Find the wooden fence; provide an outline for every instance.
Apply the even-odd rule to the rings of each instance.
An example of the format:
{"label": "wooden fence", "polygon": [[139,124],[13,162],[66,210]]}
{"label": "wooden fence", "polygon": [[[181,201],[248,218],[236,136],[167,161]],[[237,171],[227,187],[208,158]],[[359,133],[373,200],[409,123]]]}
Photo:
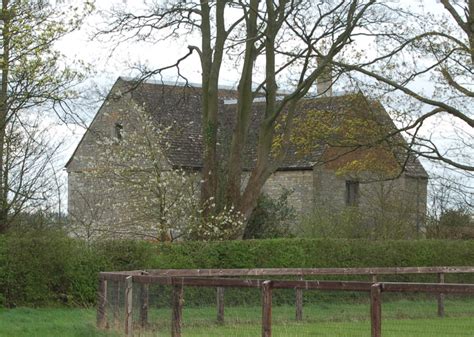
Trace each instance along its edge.
{"label": "wooden fence", "polygon": [[[371,315],[372,337],[381,337],[381,315],[382,293],[387,292],[415,292],[434,293],[438,295],[438,316],[444,316],[444,294],[451,293],[468,294],[474,294],[474,284],[444,284],[444,274],[474,273],[474,267],[408,267],[406,268],[345,268],[289,269],[207,269],[179,270],[175,269],[100,273],[97,316],[97,325],[100,329],[105,327],[107,314],[107,285],[109,281],[116,282],[125,282],[125,307],[124,330],[127,336],[133,336],[132,313],[133,283],[140,284],[140,326],[145,327],[147,323],[148,311],[148,288],[150,284],[168,285],[173,287],[172,302],[172,316],[171,331],[173,337],[181,337],[181,331],[183,296],[183,286],[204,287],[217,287],[217,317],[220,322],[224,322],[224,288],[260,288],[262,293],[262,336],[271,337],[272,289],[296,289],[296,319],[301,320],[303,315],[302,300],[304,290],[360,291],[370,293],[371,301]],[[401,274],[438,274],[438,283],[409,283],[377,282],[377,275],[398,275]],[[311,275],[368,275],[373,279],[369,282],[347,281],[309,281],[302,278]],[[241,277],[244,276],[299,276],[300,280],[274,280],[223,278],[224,277]]]}

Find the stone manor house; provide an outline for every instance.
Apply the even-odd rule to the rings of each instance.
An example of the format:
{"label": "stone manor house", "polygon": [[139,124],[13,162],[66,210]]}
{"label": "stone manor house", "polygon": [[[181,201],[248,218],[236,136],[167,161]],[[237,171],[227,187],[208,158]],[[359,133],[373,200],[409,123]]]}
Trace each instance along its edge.
{"label": "stone manor house", "polygon": [[[344,138],[369,138],[376,125],[383,125],[386,133],[395,130],[393,122],[381,104],[367,99],[361,93],[303,99],[295,120],[294,143],[290,146],[286,156],[264,187],[264,193],[275,198],[285,191],[290,191],[288,202],[300,216],[311,213],[316,208],[337,212],[350,207],[357,208],[369,215],[383,210],[391,217],[406,217],[417,228],[421,228],[426,212],[428,175],[416,157],[405,154],[406,143],[400,135],[396,134],[376,149],[348,144]],[[132,80],[118,78],[66,166],[68,177],[68,211],[71,218],[83,226],[77,231],[91,239],[104,228],[112,228],[125,219],[132,222],[139,221],[140,204],[130,205],[134,193],[122,189],[118,190],[114,182],[114,174],[111,170],[107,176],[92,174],[104,165],[102,158],[114,158],[129,135],[129,130],[134,129],[144,120],[160,127],[172,126],[176,130],[159,139],[165,149],[159,155],[164,170],[182,169],[198,173],[202,166],[202,147],[200,103],[200,89],[192,86],[167,85],[149,82],[138,84]],[[235,90],[223,88],[219,91],[221,122],[220,146],[223,152],[228,141],[225,130],[231,130],[237,94]],[[250,169],[255,159],[255,145],[257,140],[261,101],[257,98],[254,105],[247,146],[244,151],[244,169]],[[133,160],[126,157],[114,161],[113,165],[125,168],[140,157],[135,156]],[[127,150],[139,156],[143,147],[127,141]],[[144,153],[142,160],[133,164],[136,168],[150,161]],[[326,130],[325,139],[320,135],[313,136],[316,129]],[[138,118],[139,110],[146,118]]]}

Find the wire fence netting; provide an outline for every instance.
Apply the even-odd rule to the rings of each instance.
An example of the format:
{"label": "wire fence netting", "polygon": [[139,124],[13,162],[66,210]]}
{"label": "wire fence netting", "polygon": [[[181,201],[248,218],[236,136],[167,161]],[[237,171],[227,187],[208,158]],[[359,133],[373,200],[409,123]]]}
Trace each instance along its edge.
{"label": "wire fence netting", "polygon": [[[303,337],[310,336],[327,337],[365,337],[371,335],[370,293],[361,291],[343,291],[301,290],[303,307],[302,312],[297,313],[298,291],[294,289],[272,289],[272,337]],[[182,314],[180,328],[181,336],[198,337],[253,337],[262,335],[262,290],[258,288],[227,288],[184,286],[178,295],[182,308]],[[421,293],[382,293],[382,337],[466,336],[474,336],[474,295],[443,295],[443,307],[439,308],[438,295]],[[109,281],[107,287],[106,316],[107,328],[123,332],[126,324],[127,306],[131,309],[133,325],[133,336],[172,336],[173,316],[177,293],[176,286],[133,283],[132,288],[131,304],[127,304],[126,295],[126,281]],[[224,306],[220,308],[217,304],[219,296],[223,300]],[[338,279],[352,279],[349,277],[337,277]]]}
{"label": "wire fence netting", "polygon": [[[405,293],[401,294],[383,294],[382,315],[382,336],[386,337],[405,336],[409,337],[456,336],[474,336],[474,296],[470,294],[458,295],[453,294],[447,295],[419,294],[420,293]],[[438,301],[438,296],[442,296],[442,306]]]}

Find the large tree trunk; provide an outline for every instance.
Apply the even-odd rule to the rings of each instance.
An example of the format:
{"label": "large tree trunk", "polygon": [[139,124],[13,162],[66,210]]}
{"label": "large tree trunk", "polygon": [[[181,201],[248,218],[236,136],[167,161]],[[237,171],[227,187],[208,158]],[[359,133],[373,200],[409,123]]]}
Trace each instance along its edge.
{"label": "large tree trunk", "polygon": [[252,171],[239,206],[240,211],[248,220],[256,205],[264,184],[274,170],[270,164],[270,158],[273,139],[276,110],[276,101],[277,89],[275,67],[275,38],[278,30],[276,13],[274,7],[273,0],[266,0],[267,14],[267,26],[265,32],[265,45],[266,71],[265,75],[266,83],[266,97],[265,116],[259,130],[259,139],[257,147],[257,160],[255,168]]}
{"label": "large tree trunk", "polygon": [[212,35],[211,28],[211,10],[208,1],[206,0],[201,2],[202,21],[201,25],[202,41],[202,53],[201,57],[202,69],[202,110],[203,144],[204,148],[203,159],[203,168],[202,172],[203,182],[201,186],[201,200],[204,207],[204,216],[209,215],[212,210],[212,200],[216,198],[218,191],[218,186],[219,162],[217,152],[218,107],[219,103],[218,91],[219,75],[223,58],[226,35],[224,17],[225,2],[221,1],[217,2],[216,9],[216,39],[214,51],[211,46]]}
{"label": "large tree trunk", "polygon": [[[287,5],[294,6],[293,2],[286,0],[277,1],[265,0],[265,17],[259,16],[258,12],[260,0],[251,0],[245,12],[246,33],[244,62],[238,88],[238,101],[236,109],[236,126],[234,130],[225,173],[225,200],[219,200],[219,189],[222,189],[217,175],[220,174],[216,148],[217,139],[218,87],[218,76],[227,36],[224,23],[224,13],[225,1],[216,1],[216,30],[213,54],[210,46],[212,38],[208,1],[201,2],[202,21],[201,28],[203,36],[203,107],[204,155],[203,176],[204,180],[202,197],[205,204],[212,196],[221,204],[234,205],[248,220],[256,205],[265,182],[278,167],[278,161],[284,157],[272,158],[272,146],[276,123],[282,111],[287,109],[287,126],[291,126],[291,111],[302,97],[306,94],[313,83],[347,42],[356,23],[373,1],[368,4],[355,16],[358,1],[352,2],[348,10],[347,17],[349,22],[345,30],[339,34],[318,68],[309,70],[305,65],[301,74],[297,89],[281,102],[277,102],[277,89],[276,77],[278,72],[276,68],[277,37],[290,9]],[[265,116],[260,124],[256,163],[250,174],[248,181],[242,194],[243,150],[245,146],[251,114],[254,95],[252,91],[252,72],[257,55],[265,55],[265,79],[262,85],[266,95]],[[308,56],[305,60],[307,64],[314,53],[313,39],[307,39]],[[287,140],[291,128],[283,131]],[[259,42],[263,41],[264,45],[256,47]],[[259,26],[258,19],[265,20]],[[265,26],[264,32],[258,29]]]}
{"label": "large tree trunk", "polygon": [[251,0],[250,5],[246,19],[247,29],[247,36],[244,62],[238,88],[238,101],[236,111],[236,125],[234,131],[228,160],[226,202],[230,206],[240,204],[242,178],[243,160],[242,156],[249,127],[249,122],[254,95],[252,89],[253,70],[256,54],[257,14],[259,0]]}

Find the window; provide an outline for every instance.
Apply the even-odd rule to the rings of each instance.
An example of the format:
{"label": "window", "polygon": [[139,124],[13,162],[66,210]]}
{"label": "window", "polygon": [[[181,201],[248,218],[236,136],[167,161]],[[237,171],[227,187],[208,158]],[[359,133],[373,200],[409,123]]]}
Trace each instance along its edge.
{"label": "window", "polygon": [[114,128],[114,136],[117,140],[121,141],[123,136],[122,134],[123,130],[123,126],[122,123],[118,122],[116,122]]}
{"label": "window", "polygon": [[346,206],[358,206],[359,198],[359,182],[357,181],[346,181]]}

